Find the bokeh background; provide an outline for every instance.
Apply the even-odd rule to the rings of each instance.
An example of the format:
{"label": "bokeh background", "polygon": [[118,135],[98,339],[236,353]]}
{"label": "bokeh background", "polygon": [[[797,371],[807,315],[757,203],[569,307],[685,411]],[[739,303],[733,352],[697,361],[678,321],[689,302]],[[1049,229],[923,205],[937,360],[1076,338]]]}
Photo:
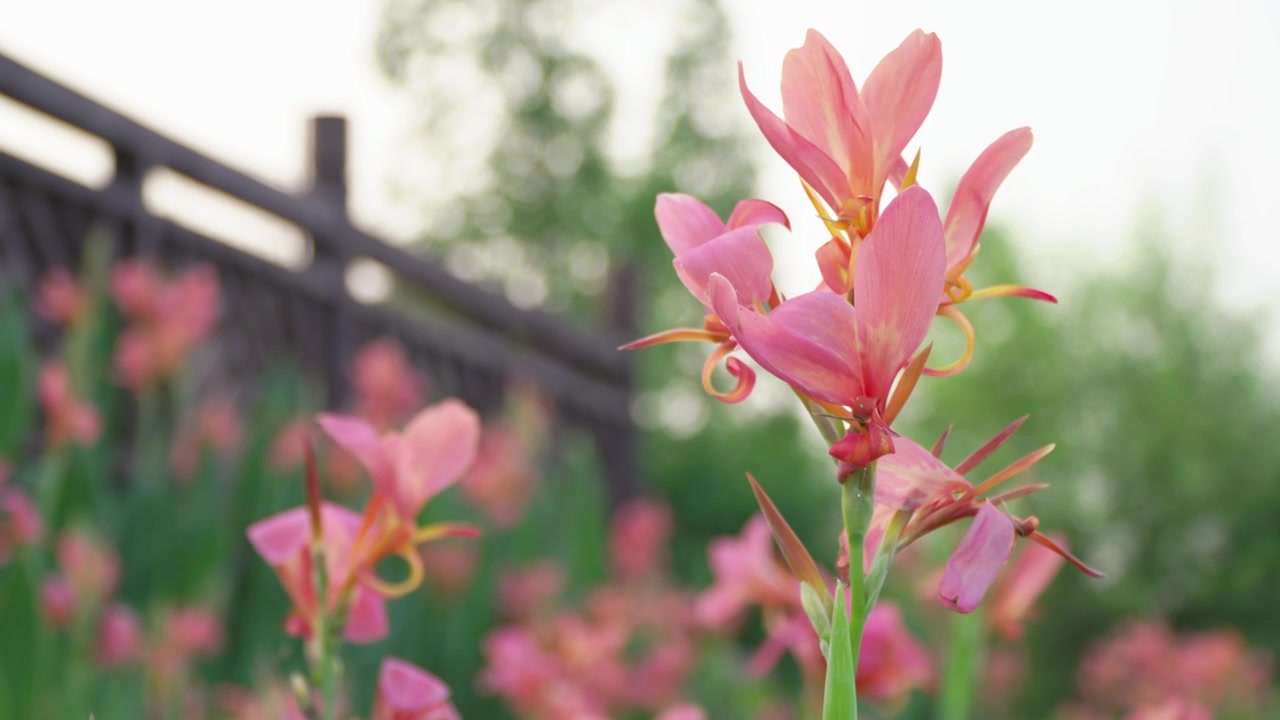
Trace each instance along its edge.
{"label": "bokeh background", "polygon": [[[1019,649],[1020,679],[983,695],[981,717],[1051,717],[1080,692],[1085,653],[1135,621],[1166,622],[1180,633],[1227,631],[1261,654],[1280,652],[1280,623],[1271,607],[1280,579],[1280,472],[1276,286],[1280,262],[1270,218],[1280,160],[1280,106],[1273,75],[1280,62],[1280,10],[1267,2],[1080,2],[1058,7],[1012,2],[943,3],[509,0],[384,0],[380,3],[233,0],[203,7],[147,0],[99,3],[59,1],[8,6],[0,27],[0,51],[162,132],[286,190],[306,187],[306,120],[315,113],[340,113],[350,120],[350,207],[355,224],[437,260],[459,279],[499,290],[517,307],[546,309],[599,329],[613,271],[626,265],[637,270],[640,332],[700,323],[701,312],[675,278],[651,213],[657,192],[692,192],[724,214],[743,196],[767,197],[789,212],[795,233],[768,233],[783,291],[800,292],[817,279],[811,253],[826,239],[792,173],[759,137],[736,93],[736,61],[766,104],[777,107],[781,58],[817,27],[843,52],[858,80],[915,26],[939,33],[944,51],[943,89],[919,137],[924,185],[948,189],[982,148],[1005,130],[1029,124],[1037,143],[996,197],[974,280],[1025,283],[1057,294],[1057,307],[1010,300],[974,303],[980,345],[971,368],[954,380],[925,380],[902,420],[904,432],[927,442],[952,423],[956,458],[1022,414],[1032,417],[997,459],[1011,460],[1049,441],[1058,445],[1032,478],[1053,486],[1024,505],[1109,577],[1100,581],[1063,571],[1045,595]],[[759,477],[821,561],[834,562],[837,523],[823,447],[783,386],[765,378],[744,404],[726,408],[703,394],[698,378],[704,348],[665,346],[635,355],[641,386],[629,412],[643,431],[639,465],[645,493],[671,504],[670,582],[695,590],[711,583],[706,548],[712,538],[738,533],[755,506],[742,472]],[[603,542],[609,515],[592,455],[572,448],[540,457],[535,500],[517,525],[485,543],[477,578],[452,595],[436,587],[396,614],[404,629],[387,643],[352,653],[357,676],[390,651],[418,660],[451,683],[466,717],[504,717],[505,705],[476,686],[482,637],[497,621],[490,599],[504,567],[558,557],[572,597],[610,577]],[[285,266],[307,261],[302,233],[160,174],[144,188],[152,209]],[[232,593],[225,653],[199,669],[208,683],[253,684],[270,664],[283,598],[261,567],[248,598]],[[0,99],[0,148],[87,183],[101,183],[113,172],[109,148]],[[733,642],[709,645],[689,693],[715,717],[758,717],[764,700],[740,692],[742,656],[760,641],[750,630]],[[889,589],[940,662],[952,627],[918,599],[917,579],[903,573]],[[348,269],[347,287],[366,303],[391,301],[398,289],[386,271],[369,263]],[[799,680],[784,662],[760,696],[789,697]],[[920,693],[898,711],[930,717],[932,701]],[[939,331],[938,353],[957,353],[960,339]],[[291,490],[275,490],[258,508],[283,507]],[[921,550],[941,563],[945,542]]]}

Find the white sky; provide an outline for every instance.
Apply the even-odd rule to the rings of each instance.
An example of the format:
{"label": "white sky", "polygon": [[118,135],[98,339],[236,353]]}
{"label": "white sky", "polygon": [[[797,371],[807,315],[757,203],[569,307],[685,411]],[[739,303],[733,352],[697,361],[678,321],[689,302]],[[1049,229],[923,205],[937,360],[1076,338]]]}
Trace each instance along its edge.
{"label": "white sky", "polygon": [[[1162,217],[1183,252],[1202,254],[1204,266],[1217,265],[1220,297],[1234,307],[1263,306],[1275,299],[1280,260],[1270,212],[1278,198],[1274,168],[1280,166],[1280,4],[1259,0],[1164,2],[1078,0],[1072,3],[1037,3],[1014,0],[890,2],[727,0],[737,56],[746,63],[748,80],[766,103],[778,108],[777,81],[784,52],[802,42],[805,28],[818,27],[844,54],[859,82],[879,58],[917,25],[940,35],[944,57],[942,91],[918,142],[923,146],[922,178],[940,188],[954,181],[986,144],[1010,127],[1031,125],[1037,145],[999,194],[991,217],[1011,229],[1037,261],[1032,280],[1061,292],[1058,267],[1085,268],[1121,258],[1142,213]],[[342,112],[352,120],[352,194],[357,221],[391,235],[406,236],[418,217],[388,192],[391,177],[407,172],[397,148],[413,122],[409,103],[381,80],[372,57],[380,3],[357,0],[228,0],[216,4],[145,0],[41,0],[0,0],[0,50],[196,148],[286,188],[301,186],[305,173],[306,117],[318,111]],[[622,157],[643,147],[658,85],[658,56],[679,21],[664,13],[673,0],[601,4],[580,0],[585,21],[574,42],[605,51],[623,87],[616,132]],[[88,177],[107,172],[104,157],[87,156],[0,105],[0,147],[30,151]],[[808,213],[792,175],[759,141],[764,194],[803,219]],[[801,254],[781,263],[789,274],[810,260]],[[1278,315],[1268,309],[1263,317],[1274,342]],[[735,68],[728,64],[723,82],[735,84]]]}

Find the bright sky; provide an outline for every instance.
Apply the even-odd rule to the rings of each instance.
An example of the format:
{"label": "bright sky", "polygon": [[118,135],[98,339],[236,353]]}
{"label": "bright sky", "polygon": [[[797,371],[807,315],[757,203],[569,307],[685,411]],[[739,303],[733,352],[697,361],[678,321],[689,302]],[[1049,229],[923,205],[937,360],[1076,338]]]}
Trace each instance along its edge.
{"label": "bright sky", "polygon": [[[1058,290],[1057,268],[1112,262],[1122,256],[1140,216],[1162,218],[1182,252],[1202,254],[1205,266],[1217,264],[1222,298],[1234,307],[1259,307],[1275,298],[1280,256],[1269,215],[1278,193],[1273,169],[1280,165],[1280,97],[1275,74],[1280,62],[1280,5],[1264,0],[1188,2],[1078,0],[1072,3],[1034,3],[1017,0],[887,2],[728,0],[737,55],[745,62],[748,80],[766,103],[778,108],[777,84],[782,56],[815,26],[843,51],[857,81],[915,26],[938,33],[944,45],[943,89],[918,141],[923,147],[922,179],[945,188],[988,142],[1012,127],[1031,125],[1037,144],[997,197],[992,217],[1012,230],[1036,260],[1034,281]],[[229,0],[211,5],[163,0],[11,2],[0,28],[0,50],[212,155],[285,187],[298,187],[305,176],[306,117],[321,110],[345,113],[352,121],[352,193],[357,221],[392,235],[406,236],[418,218],[388,191],[392,176],[414,173],[397,151],[413,120],[407,101],[383,83],[372,60],[378,3],[359,0]],[[658,56],[679,20],[663,12],[674,0],[614,4],[607,11],[581,0],[586,21],[575,42],[604,50],[624,89],[616,137],[642,139],[618,146],[623,157],[640,149],[657,93]],[[86,159],[0,105],[0,146],[25,148],[89,176],[106,171],[102,157]],[[764,194],[800,218],[808,212],[791,174],[760,140]],[[1264,315],[1274,341],[1278,314]],[[728,65],[723,82],[735,83],[735,67]]]}

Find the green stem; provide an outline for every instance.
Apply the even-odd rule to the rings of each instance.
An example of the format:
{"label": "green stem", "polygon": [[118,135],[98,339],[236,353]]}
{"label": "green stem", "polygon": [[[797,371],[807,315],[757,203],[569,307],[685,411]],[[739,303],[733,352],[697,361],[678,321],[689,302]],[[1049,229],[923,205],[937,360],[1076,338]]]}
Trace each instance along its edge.
{"label": "green stem", "polygon": [[[852,610],[849,623],[849,638],[854,671],[858,665],[861,641],[867,614],[867,587],[863,559],[864,545],[874,509],[875,464],[873,463],[850,474],[842,485],[842,517],[848,542],[849,560],[850,604]],[[853,712],[853,720],[857,719],[856,688]],[[837,607],[834,612],[845,612],[844,607]]]}
{"label": "green stem", "polygon": [[315,708],[316,720],[334,720],[337,716],[337,703],[338,677],[340,669],[337,654],[338,634],[334,615],[330,612],[328,599],[329,580],[321,537],[315,537],[312,542],[313,580],[318,607],[316,625],[310,652],[312,682],[320,693],[320,707]]}
{"label": "green stem", "polygon": [[938,720],[966,720],[972,717],[978,669],[982,667],[984,650],[983,643],[984,618],[979,611],[972,614],[955,614],[952,619],[952,635],[942,681]]}

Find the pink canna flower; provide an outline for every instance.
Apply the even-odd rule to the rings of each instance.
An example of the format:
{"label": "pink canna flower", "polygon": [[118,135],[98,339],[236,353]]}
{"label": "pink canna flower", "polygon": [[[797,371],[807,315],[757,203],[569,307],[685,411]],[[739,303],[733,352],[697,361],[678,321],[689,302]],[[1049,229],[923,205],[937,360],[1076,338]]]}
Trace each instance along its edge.
{"label": "pink canna flower", "polygon": [[448,599],[459,599],[470,585],[477,571],[480,559],[478,546],[471,544],[450,542],[428,544],[419,549],[425,577],[428,582]]}
{"label": "pink canna flower", "polygon": [[311,423],[309,419],[303,418],[295,418],[284,425],[280,430],[271,446],[270,457],[270,464],[273,469],[279,472],[290,472],[303,466],[307,446],[311,432]]}
{"label": "pink canna flower", "polygon": [[44,524],[38,510],[26,492],[18,487],[7,487],[0,481],[0,566],[6,565],[16,549],[40,543],[44,535]]}
{"label": "pink canna flower", "polygon": [[777,306],[779,299],[771,278],[773,266],[772,257],[759,232],[760,225],[775,223],[789,228],[789,222],[780,208],[761,200],[744,200],[737,205],[727,222],[722,222],[712,210],[696,198],[681,194],[660,194],[656,200],[655,214],[662,235],[675,256],[673,263],[679,278],[708,311],[703,329],[677,329],[665,331],[624,345],[622,349],[635,349],[668,342],[700,340],[717,343],[717,347],[703,367],[703,384],[708,393],[726,403],[740,402],[748,396],[754,385],[755,373],[738,359],[729,357],[725,366],[738,383],[728,392],[717,391],[711,384],[712,373],[716,365],[736,348],[731,332],[727,330],[711,304],[709,283],[713,275],[720,275],[735,289],[737,301],[750,308]]}
{"label": "pink canna flower", "polygon": [[70,627],[75,611],[75,597],[71,587],[64,578],[55,575],[47,578],[42,582],[40,591],[41,609],[42,614],[46,621],[55,628],[64,629]]}
{"label": "pink canna flower", "polygon": [[77,604],[86,607],[95,607],[115,593],[120,571],[120,561],[118,555],[98,537],[86,531],[78,530],[67,530],[60,534],[56,544],[55,553],[58,565],[71,588]]}
{"label": "pink canna flower", "polygon": [[112,270],[111,291],[117,306],[131,322],[117,341],[115,364],[117,377],[122,384],[136,390],[144,389],[157,381],[174,375],[180,370],[190,352],[214,330],[219,310],[220,287],[217,272],[210,265],[197,265],[173,279],[166,278],[143,259],[120,261]]}
{"label": "pink canna flower", "polygon": [[101,432],[101,421],[97,411],[91,403],[82,401],[76,397],[71,386],[71,379],[65,367],[59,363],[50,361],[42,366],[38,380],[37,392],[46,417],[46,436],[51,446],[60,447],[70,443],[82,446],[89,446],[96,442]]}
{"label": "pink canna flower", "polygon": [[935,312],[938,288],[942,287],[945,268],[945,251],[941,223],[931,196],[915,186],[901,193],[886,209],[875,231],[863,241],[856,268],[856,308],[841,295],[822,289],[787,300],[766,315],[740,306],[734,287],[721,275],[711,276],[712,303],[741,347],[759,364],[807,396],[832,407],[856,427],[831,448],[831,454],[849,465],[861,467],[894,450],[888,426],[906,397],[891,402],[890,393],[896,375],[907,366],[926,335]]}
{"label": "pink canna flower", "polygon": [[513,527],[523,515],[538,481],[537,450],[523,432],[518,431],[508,423],[500,421],[484,429],[476,460],[461,482],[461,488],[468,501],[483,513],[495,525],[505,528]]}
{"label": "pink canna flower", "polygon": [[739,65],[739,84],[746,106],[770,144],[834,213],[836,222],[864,237],[872,231],[884,185],[892,176],[900,181],[908,168],[900,156],[923,122],[937,94],[941,75],[941,46],[936,35],[915,30],[874,68],[860,93],[840,53],[816,30],[809,30],[804,46],[790,51],[784,60],[782,79],[783,119],[766,108],[747,87],[743,68]]}
{"label": "pink canna flower", "polygon": [[58,267],[49,271],[42,280],[36,292],[36,311],[42,317],[54,323],[65,326],[73,325],[88,310],[88,299],[74,276],[64,268]]}
{"label": "pink canna flower", "polygon": [[176,440],[171,453],[171,465],[176,475],[181,479],[190,479],[196,470],[203,454],[206,450],[228,455],[237,449],[241,441],[242,431],[239,416],[233,403],[225,397],[214,397],[202,403],[194,419],[185,427]]}
{"label": "pink canna flower", "polygon": [[508,570],[501,574],[498,580],[499,606],[506,617],[518,620],[526,619],[550,607],[564,587],[565,580],[563,570],[552,561],[542,561],[522,568]]}
{"label": "pink canna flower", "polygon": [[935,677],[934,664],[927,650],[909,632],[896,605],[883,600],[873,608],[867,617],[857,670],[856,681],[859,697],[881,701],[903,700],[912,689],[925,689],[931,685]]}
{"label": "pink canna flower", "polygon": [[[325,602],[332,613],[342,604],[349,608],[344,628],[345,638],[351,643],[368,643],[383,638],[387,632],[386,610],[381,596],[359,572],[356,546],[362,523],[361,516],[340,506],[324,503],[319,508],[321,531],[320,541],[329,579]],[[313,585],[311,543],[315,528],[308,507],[293,509],[258,522],[248,528],[247,535],[255,550],[274,568],[294,605],[285,628],[292,634],[309,637],[315,626],[321,606]]]}
{"label": "pink canna flower", "polygon": [[460,720],[461,716],[449,700],[450,691],[447,685],[437,677],[405,661],[390,657],[383,660],[378,681],[378,690],[371,720]]}
{"label": "pink canna flower", "polygon": [[773,554],[771,533],[763,517],[755,514],[748,522],[739,537],[715,539],[710,545],[708,555],[715,581],[714,585],[698,597],[695,607],[695,615],[701,625],[721,630],[732,624],[750,605],[759,604],[768,607],[790,607],[798,605],[799,599],[798,585],[787,570],[778,563]]}
{"label": "pink canna flower", "polygon": [[151,319],[156,313],[156,303],[163,290],[164,280],[152,265],[144,259],[134,258],[117,262],[112,268],[110,282],[110,289],[113,300],[125,316],[133,320]]}
{"label": "pink canna flower", "polygon": [[1213,720],[1214,714],[1202,705],[1193,701],[1182,699],[1171,699],[1141,706],[1125,716],[1123,720]]}
{"label": "pink canna flower", "polygon": [[143,647],[143,635],[141,625],[135,613],[128,608],[116,603],[105,608],[99,620],[96,654],[96,660],[103,668],[115,668],[134,664],[141,659]]}
{"label": "pink canna flower", "polygon": [[[1043,546],[1032,544],[1023,547],[1014,563],[995,588],[993,601],[987,616],[990,623],[1006,640],[1017,640],[1022,637],[1024,620],[1031,614],[1035,602],[1056,576],[1064,561],[1063,557]],[[1056,546],[1063,548],[1069,547],[1064,536],[1058,535],[1047,535]]]}

